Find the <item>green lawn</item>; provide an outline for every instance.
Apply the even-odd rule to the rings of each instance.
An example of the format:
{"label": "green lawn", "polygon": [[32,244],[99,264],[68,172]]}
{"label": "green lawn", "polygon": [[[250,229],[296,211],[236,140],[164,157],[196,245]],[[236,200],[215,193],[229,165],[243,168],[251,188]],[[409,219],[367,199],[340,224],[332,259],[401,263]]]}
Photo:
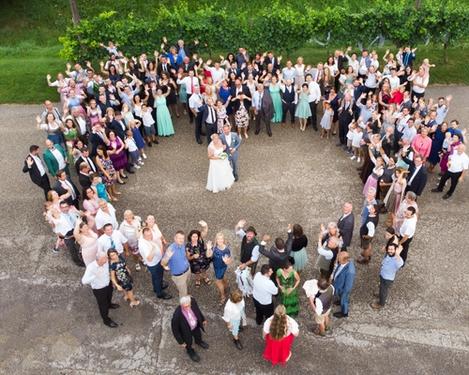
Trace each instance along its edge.
{"label": "green lawn", "polygon": [[[60,47],[57,38],[64,33],[71,20],[68,0],[49,0],[45,2],[37,0],[3,0],[0,15],[0,69],[2,73],[0,81],[0,103],[37,103],[47,99],[59,99],[54,88],[48,88],[45,77],[48,72],[53,76],[58,72],[64,70],[65,62],[58,57]],[[469,43],[462,46],[450,48],[448,52],[449,63],[444,63],[442,46],[421,47],[418,51],[418,58],[427,57],[438,66],[431,72],[431,83],[442,83],[469,84],[469,66],[466,62],[469,51]],[[172,0],[135,0],[131,2],[118,0],[77,0],[82,18],[93,16],[104,10],[116,10],[123,13],[133,11],[136,16],[149,17],[157,11],[159,4],[171,5],[177,3]],[[310,46],[293,53],[292,57],[303,55],[307,64],[324,60],[333,47],[327,49]],[[249,7],[255,9],[266,4],[261,0],[243,0],[233,1],[217,0],[218,3],[232,10]],[[300,9],[306,2],[319,7],[326,3],[316,0],[282,0]],[[365,0],[346,0],[342,2],[358,7],[374,2]],[[212,2],[212,0],[186,0],[191,8],[203,3]],[[385,49],[378,49],[381,57]],[[469,0],[460,0],[468,4]]]}

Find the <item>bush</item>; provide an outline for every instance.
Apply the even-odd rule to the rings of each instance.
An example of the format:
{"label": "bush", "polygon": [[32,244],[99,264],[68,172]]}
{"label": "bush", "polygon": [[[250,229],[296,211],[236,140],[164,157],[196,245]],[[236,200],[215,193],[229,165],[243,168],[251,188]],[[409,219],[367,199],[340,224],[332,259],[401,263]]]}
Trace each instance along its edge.
{"label": "bush", "polygon": [[277,0],[268,8],[264,8],[254,13],[249,13],[246,9],[236,13],[209,5],[203,5],[195,11],[189,9],[187,2],[180,2],[172,8],[161,6],[150,20],[137,18],[131,13],[125,16],[112,11],[102,13],[90,19],[85,19],[77,26],[68,28],[65,36],[58,38],[63,46],[61,57],[70,60],[92,60],[106,56],[105,50],[99,48],[99,44],[111,40],[119,44],[121,50],[130,55],[136,55],[144,52],[152,54],[159,46],[164,36],[173,41],[180,38],[189,41],[196,39],[200,41],[200,52],[223,51],[233,51],[242,45],[252,51],[274,50],[280,53],[288,53],[303,46],[311,40],[324,45],[334,44],[367,45],[377,37],[388,39],[396,45],[415,44],[431,40],[449,45],[469,36],[469,8],[450,2],[426,1],[420,9],[416,9],[404,0],[397,0],[393,2],[382,0],[374,3],[374,8],[359,9],[337,6],[329,7],[319,10],[306,6],[304,13]]}

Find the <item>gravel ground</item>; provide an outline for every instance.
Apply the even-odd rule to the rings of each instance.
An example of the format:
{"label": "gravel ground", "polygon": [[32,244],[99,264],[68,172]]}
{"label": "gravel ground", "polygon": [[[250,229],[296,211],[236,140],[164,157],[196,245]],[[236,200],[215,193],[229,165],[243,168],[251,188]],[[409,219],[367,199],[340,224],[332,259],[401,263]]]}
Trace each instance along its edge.
{"label": "gravel ground", "polygon": [[[0,278],[4,287],[0,309],[0,373],[25,374],[190,374],[262,374],[287,372],[334,374],[340,373],[465,374],[469,373],[469,300],[467,291],[469,261],[463,254],[469,238],[467,231],[469,182],[464,182],[451,200],[445,201],[429,192],[436,182],[436,176],[431,176],[424,195],[420,200],[421,215],[407,265],[394,284],[387,307],[378,313],[368,308],[377,287],[380,256],[375,256],[369,266],[357,266],[357,278],[351,300],[350,318],[333,322],[333,334],[323,339],[316,338],[309,332],[313,325],[304,294],[299,317],[300,335],[294,344],[292,361],[284,368],[274,369],[261,358],[263,347],[260,330],[255,326],[252,302],[247,303],[249,328],[240,336],[246,347],[241,353],[233,346],[221,318],[222,310],[217,305],[217,293],[214,286],[190,289],[209,319],[206,338],[211,347],[208,351],[199,350],[203,361],[195,366],[172,338],[169,322],[177,300],[157,301],[152,294],[149,274],[142,272],[136,275],[135,293],[142,299],[142,305],[132,310],[123,303],[120,309],[111,311],[111,317],[123,325],[113,331],[102,325],[94,298],[89,288],[79,284],[83,270],[73,265],[67,254],[52,255],[51,250],[54,240],[41,215],[43,193],[20,171],[30,143],[42,144],[41,134],[35,129],[34,115],[40,111],[40,106],[1,105],[1,136],[3,166],[0,173],[1,206],[4,213],[15,213],[1,220],[0,238],[3,255],[0,259]],[[235,258],[240,252],[231,229],[243,217],[262,234],[285,235],[287,223],[299,222],[303,225],[310,240],[314,244],[318,225],[338,218],[342,201],[351,200],[357,208],[361,206],[361,186],[353,163],[335,145],[336,140],[323,141],[310,128],[303,134],[296,128],[274,126],[274,136],[269,139],[265,133],[252,137],[240,147],[240,180],[229,191],[217,194],[205,191],[207,169],[206,146],[199,146],[193,140],[191,128],[185,119],[176,123],[176,137],[161,140],[160,145],[148,150],[149,158],[142,169],[130,178],[116,207],[121,218],[124,209],[131,208],[140,216],[155,215],[164,234],[170,238],[176,229],[194,229],[201,218],[208,222],[211,236],[220,230],[225,232],[234,248]],[[435,87],[430,90],[434,97],[451,93],[455,96],[449,116],[464,123],[469,114],[467,87]],[[310,246],[311,264],[302,276],[303,281],[314,276],[314,248]],[[352,250],[354,257],[359,253],[357,235]],[[229,272],[230,284],[234,285],[233,265]],[[169,291],[176,295],[172,284]]]}

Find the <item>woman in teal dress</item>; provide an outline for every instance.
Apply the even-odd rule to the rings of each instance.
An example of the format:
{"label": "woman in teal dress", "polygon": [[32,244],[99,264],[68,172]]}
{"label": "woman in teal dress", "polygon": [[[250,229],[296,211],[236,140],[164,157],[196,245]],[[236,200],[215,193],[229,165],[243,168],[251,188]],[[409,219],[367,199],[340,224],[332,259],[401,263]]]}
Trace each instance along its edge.
{"label": "woman in teal dress", "polygon": [[164,95],[161,89],[158,89],[156,93],[155,102],[158,133],[159,136],[170,136],[175,134],[171,117],[170,113],[166,104],[166,96],[170,93],[169,89]]}
{"label": "woman in teal dress", "polygon": [[73,149],[77,140],[78,140],[78,133],[74,122],[72,118],[68,117],[65,121],[65,128],[63,131],[63,135],[64,135],[67,152],[67,158],[69,163],[72,164],[74,163],[73,153]]}
{"label": "woman in teal dress", "polygon": [[298,98],[298,102],[295,113],[295,116],[298,117],[300,125],[300,130],[305,131],[307,120],[312,114],[308,99],[309,93],[309,88],[307,83],[304,83],[299,93]]}
{"label": "woman in teal dress", "polygon": [[282,104],[280,85],[279,84],[276,76],[272,76],[272,78],[271,82],[269,86],[269,91],[272,99],[274,110],[274,115],[271,121],[274,123],[280,123],[282,120],[283,115]]}
{"label": "woman in teal dress", "polygon": [[294,270],[290,262],[286,262],[286,263],[283,267],[278,269],[276,273],[276,280],[280,290],[281,302],[285,307],[288,315],[293,316],[298,315],[299,311],[299,304],[298,287],[300,282],[300,278],[298,273]]}

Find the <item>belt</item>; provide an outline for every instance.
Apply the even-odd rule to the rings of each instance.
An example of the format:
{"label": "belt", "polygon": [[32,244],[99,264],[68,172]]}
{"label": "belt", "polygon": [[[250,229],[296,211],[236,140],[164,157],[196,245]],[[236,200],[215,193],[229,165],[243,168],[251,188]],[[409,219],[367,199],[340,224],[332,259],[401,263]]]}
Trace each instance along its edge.
{"label": "belt", "polygon": [[176,277],[180,276],[186,273],[189,269],[189,267],[187,267],[186,270],[179,274],[175,275],[172,276]]}

